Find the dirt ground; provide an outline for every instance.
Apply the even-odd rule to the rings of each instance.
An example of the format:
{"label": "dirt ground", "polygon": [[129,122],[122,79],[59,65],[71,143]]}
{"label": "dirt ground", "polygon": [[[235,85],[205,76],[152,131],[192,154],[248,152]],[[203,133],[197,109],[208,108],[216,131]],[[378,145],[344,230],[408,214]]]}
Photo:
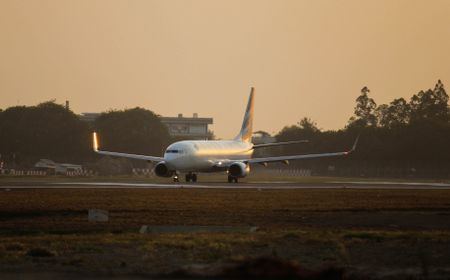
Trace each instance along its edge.
{"label": "dirt ground", "polygon": [[[193,189],[12,189],[0,192],[0,278],[13,279],[110,278],[129,279],[205,277],[246,278],[264,271],[275,278],[288,277],[273,271],[292,271],[293,279],[319,279],[317,275],[332,268],[336,279],[450,279],[450,190],[366,190],[344,189],[259,190]],[[109,222],[89,222],[87,218],[89,208],[109,210]],[[164,233],[156,232],[138,233],[143,225],[169,228]],[[223,232],[208,230],[218,226],[226,226],[228,230]],[[202,226],[200,230],[191,230],[197,226]]]}

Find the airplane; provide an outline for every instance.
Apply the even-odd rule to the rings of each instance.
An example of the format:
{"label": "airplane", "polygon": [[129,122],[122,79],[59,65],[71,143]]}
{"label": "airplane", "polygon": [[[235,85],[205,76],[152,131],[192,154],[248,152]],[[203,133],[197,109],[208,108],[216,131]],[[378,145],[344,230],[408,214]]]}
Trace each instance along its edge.
{"label": "airplane", "polygon": [[228,175],[228,183],[238,183],[238,179],[246,177],[250,171],[250,165],[256,164],[260,164],[265,166],[269,163],[280,162],[288,164],[290,160],[297,160],[326,157],[345,156],[355,151],[359,136],[356,139],[351,149],[349,151],[325,153],[283,156],[252,158],[252,154],[256,149],[275,146],[288,145],[299,143],[307,142],[307,140],[302,140],[260,144],[255,144],[251,143],[252,135],[254,104],[254,89],[252,86],[245,112],[241,129],[237,136],[231,140],[187,140],[176,142],[168,146],[163,157],[152,156],[100,150],[96,132],[93,133],[93,149],[96,153],[109,156],[122,157],[155,162],[154,172],[157,176],[164,177],[173,177],[174,182],[179,182],[179,174],[184,172],[186,182],[197,182],[197,173],[216,172],[226,172]]}

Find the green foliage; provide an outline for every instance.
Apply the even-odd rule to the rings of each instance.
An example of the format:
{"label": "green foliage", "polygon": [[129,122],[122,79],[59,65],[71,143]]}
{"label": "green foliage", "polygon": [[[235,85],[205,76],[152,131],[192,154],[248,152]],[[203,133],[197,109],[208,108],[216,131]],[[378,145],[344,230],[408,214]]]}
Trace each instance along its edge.
{"label": "green foliage", "polygon": [[[83,163],[93,159],[94,154],[91,150],[91,129],[88,124],[80,120],[74,113],[63,106],[50,101],[33,106],[20,106],[12,107],[0,112],[0,149],[1,159],[6,162],[9,168],[22,167],[30,167],[41,158],[48,158],[60,162],[78,162]],[[158,117],[150,111],[138,108],[128,110],[107,112],[101,115],[94,124],[94,128],[100,133],[102,147],[109,149],[133,153],[160,155],[170,141],[170,137],[166,128],[160,121]],[[129,162],[119,162],[114,162],[119,173],[126,173],[131,168]],[[100,166],[110,165],[113,163],[100,162]]]}
{"label": "green foliage", "polygon": [[[370,173],[372,177],[378,174],[392,174],[389,176],[401,176],[407,172],[408,176],[435,177],[449,177],[450,173],[450,118],[448,102],[448,96],[441,81],[438,81],[433,90],[421,91],[412,97],[409,103],[403,98],[395,99],[388,104],[383,104],[377,107],[375,101],[367,95],[370,91],[365,87],[361,90],[361,94],[356,100],[355,113],[346,129],[337,131],[323,131],[312,129],[307,129],[312,121],[302,121],[303,125],[286,127],[276,136],[279,141],[284,141],[304,139],[311,141],[307,144],[282,147],[282,154],[300,154],[333,151],[342,151],[350,148],[357,135],[361,134],[357,151],[348,158],[329,158],[292,162],[291,164],[311,168],[320,174],[325,174],[329,165],[337,166],[338,170],[349,169],[352,173],[342,174],[348,176],[358,176]],[[397,172],[389,172],[393,170],[404,170]]]}
{"label": "green foliage", "polygon": [[208,130],[207,135],[208,133],[208,135],[207,139],[210,140],[215,140],[216,138],[216,137],[213,131],[212,130]]}
{"label": "green foliage", "polygon": [[376,105],[375,101],[371,98],[369,98],[368,93],[371,91],[366,87],[361,88],[361,94],[356,100],[356,105],[354,113],[355,115],[349,119],[349,126],[364,127],[372,127],[377,125],[377,119],[375,113]]}
{"label": "green foliage", "polygon": [[425,91],[420,91],[419,93],[412,96],[409,103],[404,98],[394,99],[389,105],[383,104],[376,109],[376,116],[379,122],[379,127],[391,129],[396,129],[403,126],[444,126],[448,125],[450,118],[448,103],[449,98],[442,83],[439,79],[434,89],[429,89]]}
{"label": "green foliage", "polygon": [[96,120],[94,124],[95,129],[101,135],[100,144],[103,149],[139,154],[158,155],[162,155],[164,149],[170,141],[170,136],[166,127],[154,113],[148,110],[140,108],[136,108],[118,111],[111,111],[106,113],[102,113]]}
{"label": "green foliage", "polygon": [[448,103],[449,97],[447,94],[440,79],[433,90],[421,91],[417,94],[412,97],[410,103],[411,110],[411,114],[410,118],[412,123],[419,123],[423,122],[439,124],[447,124],[450,119],[448,108]]}
{"label": "green foliage", "polygon": [[63,106],[50,101],[42,103],[36,106],[27,107],[23,106],[10,107],[0,113],[0,149],[3,159],[15,163],[29,165],[39,158],[48,158],[59,161],[80,161],[85,159],[89,156],[90,150],[89,129],[86,123],[80,121],[74,113],[68,110]]}
{"label": "green foliage", "polygon": [[294,139],[301,139],[309,137],[313,137],[315,135],[320,133],[320,130],[315,122],[309,118],[304,117],[296,124],[298,125],[288,126],[284,127],[279,133],[276,137],[281,141],[286,141]]}
{"label": "green foliage", "polygon": [[383,104],[377,107],[376,112],[377,118],[379,122],[379,126],[389,128],[396,128],[407,125],[410,121],[411,107],[403,97],[398,99],[394,99],[389,105]]}
{"label": "green foliage", "polygon": [[317,126],[316,122],[315,122],[309,118],[304,117],[303,120],[302,118],[298,124],[301,129],[307,134],[313,134],[321,131],[319,129]]}

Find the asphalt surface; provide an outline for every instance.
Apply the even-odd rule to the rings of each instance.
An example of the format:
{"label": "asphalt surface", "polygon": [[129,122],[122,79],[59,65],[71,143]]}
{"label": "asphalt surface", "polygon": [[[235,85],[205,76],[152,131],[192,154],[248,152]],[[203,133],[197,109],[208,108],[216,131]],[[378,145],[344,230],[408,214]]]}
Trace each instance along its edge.
{"label": "asphalt surface", "polygon": [[9,189],[94,189],[178,189],[182,188],[201,189],[281,189],[371,189],[403,189],[407,190],[424,189],[430,190],[439,189],[446,189],[450,190],[450,184],[442,183],[405,182],[371,182],[367,181],[351,182],[339,182],[313,183],[309,184],[301,183],[271,182],[262,182],[240,183],[236,184],[230,183],[171,183],[164,184],[160,183],[134,183],[112,182],[79,182],[35,183],[29,182],[21,184],[22,183],[5,184],[0,186],[0,189],[8,190]]}

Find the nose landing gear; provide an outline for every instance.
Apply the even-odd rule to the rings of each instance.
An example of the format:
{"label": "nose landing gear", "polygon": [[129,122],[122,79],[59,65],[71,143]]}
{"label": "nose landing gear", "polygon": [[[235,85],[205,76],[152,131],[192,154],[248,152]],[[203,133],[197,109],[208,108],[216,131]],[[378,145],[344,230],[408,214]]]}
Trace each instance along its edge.
{"label": "nose landing gear", "polygon": [[195,183],[196,181],[197,183],[197,174],[191,173],[189,173],[185,175],[185,178],[186,182],[191,182],[191,181]]}
{"label": "nose landing gear", "polygon": [[173,182],[179,182],[179,178],[178,175],[174,175],[173,180]]}
{"label": "nose landing gear", "polygon": [[230,175],[228,175],[228,183],[234,183],[232,182],[237,183],[238,183],[238,178]]}

